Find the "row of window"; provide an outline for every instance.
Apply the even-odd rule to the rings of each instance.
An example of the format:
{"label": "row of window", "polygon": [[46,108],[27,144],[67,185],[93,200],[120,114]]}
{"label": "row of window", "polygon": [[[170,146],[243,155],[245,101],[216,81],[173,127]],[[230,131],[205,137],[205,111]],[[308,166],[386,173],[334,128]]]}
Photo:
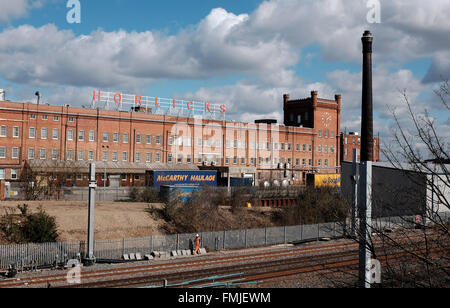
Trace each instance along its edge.
{"label": "row of window", "polygon": [[[9,179],[13,179],[13,180],[18,178],[18,170],[13,168],[14,169],[10,169],[11,171],[11,173]],[[0,180],[5,180],[6,178],[6,169],[2,168],[0,168]]]}
{"label": "row of window", "polygon": [[[334,139],[335,135],[334,136],[334,132],[333,129],[329,135],[329,132],[331,131],[327,130],[324,130],[323,133],[323,137],[326,138]],[[321,138],[322,138],[322,130],[318,130],[318,137]]]}

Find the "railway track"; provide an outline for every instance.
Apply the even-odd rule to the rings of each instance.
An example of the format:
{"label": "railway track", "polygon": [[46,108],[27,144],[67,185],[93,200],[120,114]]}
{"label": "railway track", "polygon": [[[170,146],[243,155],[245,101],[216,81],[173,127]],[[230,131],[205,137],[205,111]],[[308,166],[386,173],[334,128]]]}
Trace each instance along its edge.
{"label": "railway track", "polygon": [[[229,281],[256,282],[248,276],[253,275],[276,273],[287,273],[293,269],[305,272],[335,268],[357,264],[357,250],[358,244],[351,242],[349,243],[331,244],[327,245],[270,251],[240,255],[220,256],[209,255],[165,263],[157,264],[147,264],[110,269],[86,271],[82,272],[83,283],[79,285],[66,285],[66,273],[60,274],[23,278],[19,281],[12,279],[0,281],[0,288],[23,287],[23,286],[36,287],[49,284],[59,287],[86,287],[90,288],[101,287],[107,287],[160,286],[165,279],[173,286],[180,284],[185,287],[190,286],[185,282],[213,277],[212,283],[225,283]],[[232,278],[227,277],[231,274]]]}

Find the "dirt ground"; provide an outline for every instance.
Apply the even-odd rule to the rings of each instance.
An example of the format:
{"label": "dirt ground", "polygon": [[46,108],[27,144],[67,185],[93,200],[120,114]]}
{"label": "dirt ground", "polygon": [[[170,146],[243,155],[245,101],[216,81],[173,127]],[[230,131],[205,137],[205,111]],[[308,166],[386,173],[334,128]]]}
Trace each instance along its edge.
{"label": "dirt ground", "polygon": [[[156,219],[146,211],[151,206],[162,207],[162,204],[137,203],[129,202],[96,202],[95,213],[95,239],[113,239],[142,237],[157,234],[173,233],[170,226],[167,225],[165,221]],[[43,209],[50,215],[55,217],[59,233],[59,241],[79,241],[87,239],[88,210],[88,206],[87,202],[70,201],[4,201],[0,203],[0,215],[4,214],[6,208],[15,208],[17,214],[20,213],[16,206],[26,203],[32,212],[38,211],[38,207],[42,205]],[[223,218],[231,228],[236,229],[268,227],[272,226],[270,219],[271,208],[257,208],[246,210],[251,215],[231,215],[230,211],[225,207],[221,207],[220,211]],[[0,244],[5,244],[4,240],[0,238]]]}
{"label": "dirt ground", "polygon": [[[154,220],[146,211],[148,203],[107,202],[97,202],[95,209],[95,239],[113,239],[146,236],[158,233],[159,226],[159,222]],[[17,208],[17,205],[25,203],[29,205],[29,209],[35,213],[41,204],[43,208],[50,216],[55,216],[60,236],[59,241],[73,241],[86,240],[87,236],[88,212],[88,206],[87,202],[68,201],[6,201],[0,203],[0,215],[3,215],[7,207]],[[16,213],[20,213],[17,209]]]}

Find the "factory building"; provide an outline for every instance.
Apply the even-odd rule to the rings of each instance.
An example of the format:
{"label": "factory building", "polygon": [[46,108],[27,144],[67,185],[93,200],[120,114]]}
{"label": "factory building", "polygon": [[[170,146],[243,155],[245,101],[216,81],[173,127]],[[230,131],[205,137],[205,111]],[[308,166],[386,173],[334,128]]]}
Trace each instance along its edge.
{"label": "factory building", "polygon": [[[340,172],[340,123],[341,95],[336,95],[334,100],[320,98],[315,90],[309,98],[291,100],[287,94],[283,95],[284,124],[278,124],[276,120],[261,119],[252,124],[225,120],[226,106],[213,106],[207,103],[183,102],[154,98],[148,99],[138,95],[130,96],[119,93],[113,94],[94,90],[93,101],[98,100],[99,104],[84,108],[76,107],[5,101],[3,94],[0,103],[0,180],[18,181],[25,165],[42,170],[39,165],[50,166],[77,162],[103,162],[98,170],[100,185],[104,184],[104,174],[106,169],[106,184],[110,175],[119,176],[125,185],[142,185],[144,174],[155,164],[189,166],[219,170],[222,178],[217,182],[229,182],[229,177],[251,178],[254,185],[285,185],[304,184],[308,173],[335,174]],[[74,175],[71,179],[73,185],[86,185],[84,175]],[[136,104],[130,108],[123,104],[127,98]],[[201,108],[204,116],[193,113]],[[164,103],[170,107],[163,112]],[[215,118],[209,115],[215,113]]]}

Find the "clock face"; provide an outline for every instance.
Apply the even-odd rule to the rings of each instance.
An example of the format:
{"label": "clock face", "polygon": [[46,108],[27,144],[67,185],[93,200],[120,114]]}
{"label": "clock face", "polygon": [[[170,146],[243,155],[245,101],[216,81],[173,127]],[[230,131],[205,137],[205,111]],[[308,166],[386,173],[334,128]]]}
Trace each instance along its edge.
{"label": "clock face", "polygon": [[322,117],[322,122],[326,128],[327,127],[330,125],[331,121],[331,115],[327,112],[325,112]]}

